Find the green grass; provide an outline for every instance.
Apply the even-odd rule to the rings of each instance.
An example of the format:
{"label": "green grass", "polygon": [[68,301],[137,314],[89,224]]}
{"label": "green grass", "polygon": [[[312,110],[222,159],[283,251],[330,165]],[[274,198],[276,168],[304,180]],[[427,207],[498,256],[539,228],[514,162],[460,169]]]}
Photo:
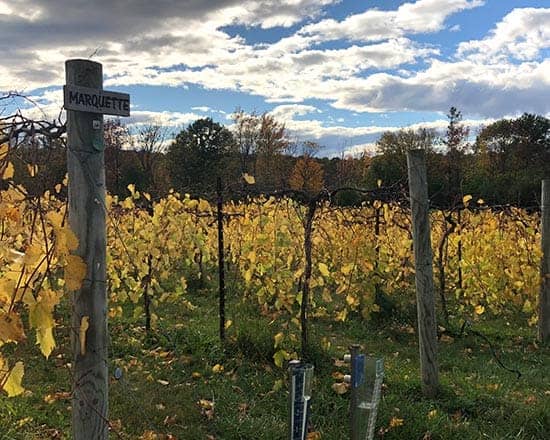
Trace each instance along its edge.
{"label": "green grass", "polygon": [[[417,341],[412,328],[416,325],[402,316],[401,321],[364,322],[354,317],[345,323],[314,321],[311,326],[312,354],[315,370],[311,425],[325,439],[347,439],[349,394],[337,395],[332,389],[334,371],[347,373],[346,368],[335,366],[334,361],[341,358],[350,343],[361,343],[371,353],[384,358],[386,371],[375,439],[546,439],[550,430],[550,350],[534,345],[534,329],[517,322],[506,323],[504,319],[476,322],[473,327],[484,334],[497,347],[502,363],[521,371],[521,377],[502,369],[495,360],[486,341],[470,333],[458,338],[444,338],[439,347],[441,391],[436,399],[423,398],[420,388]],[[158,438],[197,439],[286,439],[288,385],[285,372],[272,364],[273,337],[279,330],[251,306],[229,301],[226,315],[235,322],[229,329],[226,350],[221,349],[218,339],[217,303],[214,294],[202,291],[192,294],[190,300],[199,307],[195,311],[183,311],[172,305],[157,311],[162,318],[154,334],[146,337],[140,322],[126,320],[111,324],[111,374],[117,366],[125,371],[121,380],[110,379],[110,419],[115,432],[110,438],[138,439],[148,430],[158,433]],[[31,342],[15,348],[15,355],[25,359],[27,395],[10,399],[0,396],[0,439],[35,439],[70,438],[70,380],[67,329],[61,328],[57,334],[60,347],[45,361]],[[200,407],[200,400],[215,402],[213,414]],[[225,370],[218,374],[212,372],[212,366],[222,364]],[[331,341],[330,348],[320,348],[323,337]]]}

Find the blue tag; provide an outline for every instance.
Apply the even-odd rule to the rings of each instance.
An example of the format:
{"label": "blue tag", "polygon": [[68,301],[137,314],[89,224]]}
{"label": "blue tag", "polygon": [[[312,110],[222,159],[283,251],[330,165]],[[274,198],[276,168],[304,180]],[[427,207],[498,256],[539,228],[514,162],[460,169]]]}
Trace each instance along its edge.
{"label": "blue tag", "polygon": [[357,388],[365,382],[365,369],[366,357],[364,354],[360,354],[354,357],[352,368],[353,373],[354,371],[352,384],[353,388]]}

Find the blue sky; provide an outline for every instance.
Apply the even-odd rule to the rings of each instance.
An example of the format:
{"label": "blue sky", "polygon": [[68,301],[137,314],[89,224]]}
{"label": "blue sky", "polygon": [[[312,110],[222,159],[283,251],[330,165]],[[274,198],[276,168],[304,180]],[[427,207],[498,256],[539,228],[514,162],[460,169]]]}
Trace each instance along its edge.
{"label": "blue sky", "polygon": [[[0,0],[0,49],[4,60],[0,68],[0,92],[16,90],[33,97],[47,114],[58,115],[61,104],[61,87],[64,81],[64,59],[90,57],[104,65],[105,88],[131,93],[133,106],[129,124],[162,123],[176,133],[197,118],[208,116],[230,127],[232,114],[238,106],[248,112],[269,112],[285,124],[292,138],[298,141],[314,140],[322,146],[321,155],[357,154],[371,150],[382,131],[421,126],[445,129],[445,114],[452,105],[459,108],[473,131],[497,118],[516,116],[524,112],[550,115],[550,1],[536,0],[261,0],[247,1],[225,0],[94,0]],[[35,115],[36,108],[25,109]]]}

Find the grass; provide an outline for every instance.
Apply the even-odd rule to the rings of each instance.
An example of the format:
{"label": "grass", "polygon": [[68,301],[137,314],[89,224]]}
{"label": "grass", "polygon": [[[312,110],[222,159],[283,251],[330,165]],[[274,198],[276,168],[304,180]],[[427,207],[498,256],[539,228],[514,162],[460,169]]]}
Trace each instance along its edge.
{"label": "grass", "polygon": [[[443,336],[439,348],[441,391],[435,400],[424,398],[420,390],[417,342],[412,321],[402,316],[399,321],[364,322],[354,317],[344,323],[312,321],[311,332],[315,370],[311,426],[324,439],[347,439],[349,394],[338,395],[331,388],[335,371],[347,373],[346,367],[334,365],[354,342],[363,344],[369,352],[384,357],[386,371],[375,439],[546,439],[550,430],[550,349],[536,346],[533,329],[502,319],[475,322],[474,326],[496,346],[503,363],[521,371],[521,378],[500,367],[491,353],[487,341],[471,333],[456,337]],[[279,331],[258,314],[254,307],[229,301],[227,315],[235,323],[229,328],[226,350],[221,349],[218,339],[217,303],[214,294],[199,290],[190,296],[198,309],[183,312],[174,306],[166,306],[157,313],[163,317],[153,335],[146,336],[140,322],[125,321],[111,324],[110,403],[111,438],[218,439],[286,439],[288,385],[285,371],[275,367],[272,361],[273,335]],[[26,372],[24,383],[28,390],[25,396],[10,399],[0,396],[0,439],[70,439],[70,385],[68,331],[62,328],[57,334],[60,347],[46,361],[31,343],[14,348],[14,355],[25,359]],[[122,379],[115,379],[113,373],[118,366],[123,372]],[[223,365],[223,372],[213,373],[215,364]],[[320,343],[322,339],[331,341],[330,348]]]}

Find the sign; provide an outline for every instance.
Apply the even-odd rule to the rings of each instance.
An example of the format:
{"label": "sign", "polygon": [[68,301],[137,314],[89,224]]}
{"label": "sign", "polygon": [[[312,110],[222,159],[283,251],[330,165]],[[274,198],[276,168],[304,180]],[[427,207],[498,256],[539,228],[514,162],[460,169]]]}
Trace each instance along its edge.
{"label": "sign", "polygon": [[130,94],[122,93],[71,85],[64,85],[64,106],[66,110],[123,116],[130,116]]}

